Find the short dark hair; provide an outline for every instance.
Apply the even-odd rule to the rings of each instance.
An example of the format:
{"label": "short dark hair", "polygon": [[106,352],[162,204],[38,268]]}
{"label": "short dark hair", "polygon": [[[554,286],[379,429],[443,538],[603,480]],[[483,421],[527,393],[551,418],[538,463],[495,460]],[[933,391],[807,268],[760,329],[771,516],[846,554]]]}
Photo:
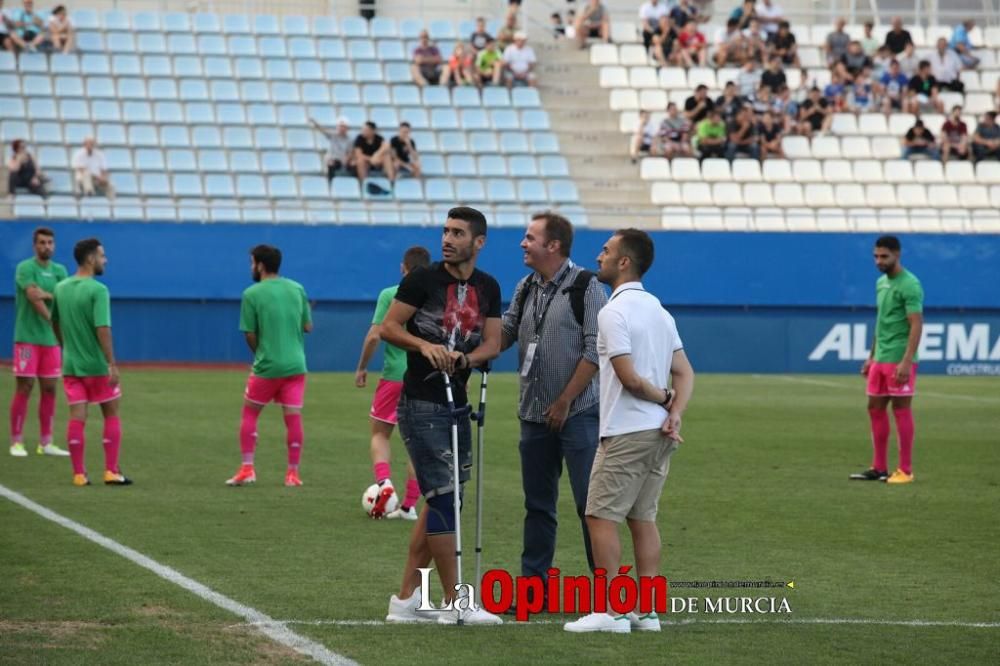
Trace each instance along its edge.
{"label": "short dark hair", "polygon": [[34,230],[32,239],[34,244],[37,240],[37,236],[45,236],[53,238],[55,237],[55,233],[51,228],[40,226]]}
{"label": "short dark hair", "polygon": [[376,123],[375,123],[371,121],[367,121],[363,124],[367,127],[371,128],[372,130],[376,130],[377,128]]}
{"label": "short dark hair", "polygon": [[408,272],[420,267],[425,267],[429,265],[431,261],[429,250],[421,246],[413,246],[406,250],[403,257],[403,265]]}
{"label": "short dark hair", "polygon": [[487,222],[485,217],[482,212],[474,208],[466,206],[458,206],[449,210],[447,214],[447,218],[468,222],[473,238],[487,235]]}
{"label": "short dark hair", "polygon": [[708,90],[708,86],[704,84],[700,84],[696,87],[695,92],[697,92],[703,90]]}
{"label": "short dark hair", "polygon": [[560,245],[560,253],[565,257],[569,257],[572,246],[574,233],[572,224],[567,218],[552,211],[543,211],[533,215],[531,220],[543,220],[545,224],[545,232],[546,241],[559,241]]}
{"label": "short dark hair", "polygon": [[650,236],[644,231],[633,228],[617,230],[614,234],[620,238],[619,244],[622,254],[629,257],[636,268],[639,277],[643,276],[652,265],[654,258],[654,245]]}
{"label": "short dark hair", "polygon": [[276,247],[264,244],[260,244],[251,249],[250,253],[255,263],[262,263],[265,269],[268,273],[277,274],[279,271],[282,260],[281,251]]}
{"label": "short dark hair", "polygon": [[875,248],[884,248],[894,252],[899,252],[901,249],[901,244],[898,238],[892,235],[885,235],[878,238],[875,243]]}
{"label": "short dark hair", "polygon": [[928,60],[921,60],[918,64],[918,69],[921,69],[930,68],[931,64]]}
{"label": "short dark hair", "polygon": [[75,244],[73,253],[76,263],[81,267],[93,255],[102,244],[100,240],[96,238],[88,238],[79,241]]}
{"label": "short dark hair", "polygon": [[402,121],[399,125],[400,128],[411,128],[411,124],[410,123],[406,121]]}
{"label": "short dark hair", "polygon": [[64,5],[57,5],[52,11],[51,13],[55,15],[66,12],[66,9]]}

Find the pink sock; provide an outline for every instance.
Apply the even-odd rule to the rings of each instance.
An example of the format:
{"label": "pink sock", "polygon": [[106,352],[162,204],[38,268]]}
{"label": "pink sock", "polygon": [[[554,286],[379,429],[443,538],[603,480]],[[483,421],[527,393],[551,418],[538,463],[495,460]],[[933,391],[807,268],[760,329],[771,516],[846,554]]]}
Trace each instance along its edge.
{"label": "pink sock", "polygon": [[387,479],[391,479],[391,467],[389,462],[377,462],[373,464],[373,470],[375,481],[380,484]]}
{"label": "pink sock", "polygon": [[912,474],[912,451],[915,429],[911,407],[901,409],[894,409],[894,415],[897,428],[897,433],[899,445],[899,468],[907,474]]}
{"label": "pink sock", "polygon": [[24,422],[26,417],[30,395],[15,392],[12,399],[10,407],[10,428],[11,444],[23,441],[22,440]]}
{"label": "pink sock", "polygon": [[257,424],[259,412],[244,405],[242,413],[239,435],[243,465],[254,465],[254,456],[257,438]]}
{"label": "pink sock", "polygon": [[419,485],[416,479],[408,479],[407,481],[405,497],[402,506],[403,509],[408,509],[415,506],[420,496],[420,492]]}
{"label": "pink sock", "polygon": [[869,413],[871,422],[872,440],[874,453],[873,454],[872,467],[877,470],[882,471],[887,471],[887,454],[888,442],[890,434],[890,424],[887,410],[881,409],[869,409]]}
{"label": "pink sock", "polygon": [[67,442],[72,464],[74,474],[85,474],[84,457],[84,453],[85,443],[84,439],[85,425],[84,421],[73,419],[69,421],[67,431]]}
{"label": "pink sock", "polygon": [[40,429],[40,442],[44,447],[52,442],[52,437],[56,398],[55,392],[51,393],[41,391],[38,414]]}
{"label": "pink sock", "polygon": [[121,427],[120,420],[118,416],[105,417],[103,432],[103,445],[105,453],[105,469],[116,474],[120,473],[118,461],[119,457],[121,438]]}
{"label": "pink sock", "polygon": [[294,414],[284,414],[284,420],[286,425],[287,433],[286,439],[288,458],[288,468],[291,470],[297,470],[299,466],[304,437],[301,414],[296,413]]}

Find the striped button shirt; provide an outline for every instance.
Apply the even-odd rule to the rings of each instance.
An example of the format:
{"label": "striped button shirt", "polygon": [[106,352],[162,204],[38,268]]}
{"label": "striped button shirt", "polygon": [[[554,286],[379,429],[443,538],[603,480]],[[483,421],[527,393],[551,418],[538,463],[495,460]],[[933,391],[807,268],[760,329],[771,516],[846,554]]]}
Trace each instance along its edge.
{"label": "striped button shirt", "polygon": [[[594,277],[585,291],[583,327],[578,324],[572,309],[570,293],[566,289],[571,286],[582,269],[567,259],[549,282],[545,284],[537,272],[524,277],[516,287],[509,309],[503,314],[502,331],[505,339],[518,342],[518,355],[520,372],[519,417],[523,420],[541,423],[546,421],[544,413],[559,396],[569,381],[582,357],[597,366],[599,362],[596,347],[598,313],[607,302],[606,290]],[[600,397],[597,374],[570,405],[569,417],[596,405]],[[537,342],[533,362],[526,376],[523,372],[526,351],[531,342]],[[522,314],[518,307],[523,289],[529,289]]]}

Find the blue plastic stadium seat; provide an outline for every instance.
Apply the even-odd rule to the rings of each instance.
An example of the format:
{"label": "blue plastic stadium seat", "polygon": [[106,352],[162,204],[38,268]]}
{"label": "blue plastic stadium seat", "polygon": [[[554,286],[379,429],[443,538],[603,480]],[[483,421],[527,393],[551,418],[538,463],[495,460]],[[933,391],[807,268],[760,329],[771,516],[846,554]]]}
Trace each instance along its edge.
{"label": "blue plastic stadium seat", "polygon": [[79,57],[75,54],[64,54],[58,53],[52,55],[50,61],[50,69],[53,74],[80,74],[80,64]]}
{"label": "blue plastic stadium seat", "polygon": [[479,108],[481,105],[480,95],[477,89],[469,87],[456,87],[453,93],[453,105],[456,107],[472,107]]}
{"label": "blue plastic stadium seat", "polygon": [[179,147],[187,147],[191,146],[190,138],[187,125],[163,125],[160,129],[160,142],[162,146],[170,148]]}
{"label": "blue plastic stadium seat", "polygon": [[268,177],[268,193],[273,198],[277,198],[290,199],[299,197],[295,177],[287,174],[279,175],[272,175]]}
{"label": "blue plastic stadium seat", "polygon": [[78,9],[71,12],[71,21],[74,27],[77,31],[84,30],[101,30],[101,24],[97,11],[90,9]]}
{"label": "blue plastic stadium seat", "polygon": [[233,73],[231,60],[227,57],[205,57],[204,62],[205,76],[210,79],[224,79],[227,83],[231,83],[230,79],[233,79]]}
{"label": "blue plastic stadium seat", "polygon": [[428,177],[446,176],[447,172],[444,157],[435,153],[426,154],[421,152],[421,162],[423,174]]}
{"label": "blue plastic stadium seat", "polygon": [[123,125],[116,123],[102,123],[97,125],[96,138],[98,144],[105,147],[114,146],[129,146],[127,134]]}
{"label": "blue plastic stadium seat", "polygon": [[503,88],[493,87],[485,87],[483,91],[482,105],[487,108],[510,107],[510,97],[507,90]]}
{"label": "blue plastic stadium seat", "polygon": [[502,132],[500,136],[500,149],[502,153],[506,154],[527,153],[531,153],[526,134],[519,132]]}
{"label": "blue plastic stadium seat", "polygon": [[254,143],[258,149],[285,149],[284,139],[280,130],[276,128],[265,127],[259,127],[254,130]]}
{"label": "blue plastic stadium seat", "polygon": [[310,26],[309,20],[306,16],[298,15],[285,15],[282,20],[282,32],[288,36],[307,36],[312,34]]}
{"label": "blue plastic stadium seat", "polygon": [[521,125],[525,130],[546,131],[550,130],[550,123],[548,114],[543,110],[525,110],[521,112]]}
{"label": "blue plastic stadium seat", "polygon": [[146,124],[137,124],[128,127],[128,135],[129,145],[136,147],[156,147],[160,145],[159,138],[157,130],[154,126]]}
{"label": "blue plastic stadium seat", "polygon": [[542,203],[548,201],[548,194],[544,182],[540,180],[530,179],[523,179],[518,182],[518,196],[521,201],[527,203]]}
{"label": "blue plastic stadium seat", "polygon": [[167,47],[169,52],[176,57],[183,55],[195,55],[199,53],[197,43],[193,35],[185,33],[180,34],[170,34],[167,38]]}
{"label": "blue plastic stadium seat", "polygon": [[525,227],[528,221],[526,214],[519,210],[498,210],[490,221],[491,224],[495,224],[499,227],[504,227],[521,228]]}
{"label": "blue plastic stadium seat", "polygon": [[174,78],[156,78],[149,80],[148,87],[148,97],[152,100],[159,100],[164,101],[173,100],[177,100],[179,96],[176,84]]}
{"label": "blue plastic stadium seat", "polygon": [[43,165],[46,170],[61,169],[68,169],[70,165],[66,147],[43,146],[38,149],[37,158],[40,165]]}
{"label": "blue plastic stadium seat", "polygon": [[210,207],[209,212],[210,217],[213,222],[221,222],[226,223],[241,222],[243,218],[240,207],[238,202],[226,200],[227,201],[213,201]]}
{"label": "blue plastic stadium seat", "polygon": [[214,172],[227,173],[229,170],[227,155],[226,151],[213,149],[205,150],[203,149],[198,151],[198,170],[204,173],[212,173]]}
{"label": "blue plastic stadium seat", "polygon": [[435,108],[431,110],[431,125],[434,130],[457,130],[460,126],[457,112],[451,108]]}
{"label": "blue plastic stadium seat", "polygon": [[491,117],[494,128],[498,130],[517,130],[521,129],[517,112],[510,109],[497,109],[490,112]]}
{"label": "blue plastic stadium seat", "polygon": [[352,39],[347,42],[349,58],[353,60],[375,60],[377,56],[374,42],[369,39]]}
{"label": "blue plastic stadium seat", "polygon": [[130,150],[123,148],[104,148],[103,150],[109,171],[131,171],[134,167]]}
{"label": "blue plastic stadium seat", "polygon": [[[246,110],[248,123],[255,126],[268,125],[277,125],[277,116],[275,108],[272,104],[255,103],[248,105]],[[228,114],[220,114],[220,117],[228,117]]]}
{"label": "blue plastic stadium seat", "polygon": [[[297,151],[292,154],[291,167],[293,173],[320,173],[323,169],[319,155],[313,151]],[[286,144],[290,144],[286,135]]]}
{"label": "blue plastic stadium seat", "polygon": [[424,105],[430,107],[452,107],[451,97],[448,88],[436,86],[428,86],[423,89],[423,95]]}
{"label": "blue plastic stadium seat", "polygon": [[536,162],[535,158],[531,156],[520,155],[509,158],[510,175],[521,178],[528,177],[535,177],[539,175],[539,171]]}
{"label": "blue plastic stadium seat", "polygon": [[325,177],[321,176],[303,176],[299,178],[299,190],[302,197],[308,199],[313,199],[324,200],[330,198],[330,193],[329,184]]}
{"label": "blue plastic stadium seat", "polygon": [[7,72],[11,72],[17,70],[17,61],[15,56],[13,53],[6,51],[0,51],[0,71]]}
{"label": "blue plastic stadium seat", "polygon": [[104,12],[102,19],[102,26],[105,31],[131,31],[132,27],[129,16],[126,12],[118,10],[110,10]]}
{"label": "blue plastic stadium seat", "polygon": [[435,20],[430,22],[428,31],[432,40],[454,40],[458,38],[454,25],[451,21],[443,20]]}
{"label": "blue plastic stadium seat", "polygon": [[162,196],[166,197],[171,195],[170,183],[165,173],[142,173],[140,179],[140,190],[144,196]]}
{"label": "blue plastic stadium seat", "polygon": [[149,77],[169,77],[173,76],[173,67],[172,62],[169,56],[161,55],[147,55],[142,58],[142,71],[144,76]]}
{"label": "blue plastic stadium seat", "polygon": [[571,180],[552,180],[548,182],[549,195],[552,201],[556,203],[567,203],[572,204],[579,203],[579,194],[576,186]]}
{"label": "blue plastic stadium seat", "polygon": [[245,127],[225,127],[223,130],[223,142],[226,147],[230,149],[249,149],[254,146],[253,137],[249,129]]}
{"label": "blue plastic stadium seat", "polygon": [[271,59],[265,60],[265,78],[272,80],[292,80],[295,78],[293,66],[290,60],[280,59]]}
{"label": "blue plastic stadium seat", "polygon": [[6,91],[6,96],[11,97],[21,95],[21,85],[20,78],[15,74],[0,74],[0,90]]}
{"label": "blue plastic stadium seat", "polygon": [[325,83],[319,83],[311,82],[309,83],[303,83],[301,91],[302,97],[302,101],[308,104],[329,104],[331,101],[330,86]]}
{"label": "blue plastic stadium seat", "polygon": [[370,106],[375,105],[391,105],[389,87],[384,84],[365,84],[362,88],[362,96],[365,104]]}
{"label": "blue plastic stadium seat", "polygon": [[334,126],[337,122],[338,116],[336,108],[328,104],[317,105],[317,104],[307,106],[307,114],[320,124],[329,128]]}
{"label": "blue plastic stadium seat", "polygon": [[292,59],[314,59],[319,57],[315,40],[310,37],[294,37],[289,40],[289,54]]}
{"label": "blue plastic stadium seat", "polygon": [[0,119],[9,118],[26,118],[27,116],[23,99],[17,98],[0,97]]}
{"label": "blue plastic stadium seat", "polygon": [[448,153],[461,152],[468,152],[468,146],[465,133],[461,132],[453,132],[448,131],[439,133],[439,142],[442,152]]}
{"label": "blue plastic stadium seat", "polygon": [[470,132],[469,137],[469,148],[471,152],[479,154],[495,154],[499,152],[500,148],[497,142],[496,135],[492,132]]}
{"label": "blue plastic stadium seat", "polygon": [[197,52],[204,56],[210,55],[217,56],[224,56],[228,54],[227,46],[225,40],[221,35],[215,34],[204,34],[197,37]]}
{"label": "blue plastic stadium seat", "polygon": [[518,202],[518,197],[513,180],[495,178],[487,180],[487,195],[490,202],[495,203],[514,203]]}
{"label": "blue plastic stadium seat", "polygon": [[420,91],[417,86],[410,84],[401,84],[392,86],[392,95],[393,103],[397,106],[418,106],[421,104]]}
{"label": "blue plastic stadium seat", "polygon": [[111,218],[111,207],[107,200],[91,199],[85,199],[80,202],[80,218],[87,220],[96,220],[103,221]]}
{"label": "blue plastic stadium seat", "polygon": [[200,57],[196,56],[176,56],[174,59],[174,69],[177,77],[181,78],[188,77],[202,77],[204,73]]}
{"label": "blue plastic stadium seat", "polygon": [[279,37],[259,37],[258,42],[260,55],[266,58],[282,59],[287,57],[288,53],[284,39]]}
{"label": "blue plastic stadium seat", "polygon": [[532,147],[535,153],[540,154],[558,154],[560,151],[558,140],[555,134],[548,132],[535,132],[530,135]]}
{"label": "blue plastic stadium seat", "polygon": [[155,12],[138,12],[132,18],[132,29],[137,32],[162,32],[163,30],[160,14]]}
{"label": "blue plastic stadium seat", "polygon": [[204,180],[204,190],[205,196],[213,198],[231,198],[235,196],[235,190],[231,176],[227,174],[207,174]]}
{"label": "blue plastic stadium seat", "polygon": [[420,147],[420,151],[424,153],[431,152],[442,152],[440,148],[437,139],[436,133],[430,131],[414,130],[411,135],[415,142]]}
{"label": "blue plastic stadium seat", "polygon": [[85,54],[81,56],[81,72],[88,76],[95,76],[108,75],[111,73],[110,60],[106,55],[100,54]]}
{"label": "blue plastic stadium seat", "polygon": [[193,31],[200,34],[207,33],[221,33],[221,24],[219,20],[218,15],[210,13],[197,13],[193,19]]}
{"label": "blue plastic stadium seat", "polygon": [[293,150],[315,150],[317,134],[312,129],[294,128],[285,129],[285,144],[288,149]]}
{"label": "blue plastic stadium seat", "polygon": [[205,80],[199,79],[180,79],[179,95],[182,100],[189,101],[207,101],[209,97],[208,87]]}
{"label": "blue plastic stadium seat", "polygon": [[48,75],[26,75],[22,77],[22,88],[24,96],[53,96],[53,91],[51,79]]}
{"label": "blue plastic stadium seat", "polygon": [[414,40],[418,38],[420,33],[424,28],[424,24],[422,20],[416,19],[405,19],[400,22],[399,35],[402,38],[408,40]]}
{"label": "blue plastic stadium seat", "polygon": [[398,40],[381,40],[377,42],[376,49],[377,58],[382,61],[407,61],[408,57],[403,48],[402,43]]}
{"label": "blue plastic stadium seat", "polygon": [[[91,103],[91,114],[93,119],[97,122],[103,123],[108,122],[121,122],[121,113],[118,101],[96,100]],[[34,112],[31,117],[38,117]]]}
{"label": "blue plastic stadium seat", "polygon": [[261,170],[257,151],[253,150],[234,150],[230,152],[229,158],[231,169],[234,173],[259,173]]}
{"label": "blue plastic stadium seat", "polygon": [[424,195],[422,186],[420,180],[409,178],[398,180],[395,186],[394,191],[395,198],[399,201],[404,201],[415,202],[424,200]]}
{"label": "blue plastic stadium seat", "polygon": [[325,60],[344,60],[347,58],[346,47],[344,40],[337,38],[326,38],[317,40],[317,46],[319,57]]}
{"label": "blue plastic stadium seat", "polygon": [[456,198],[458,202],[470,204],[486,200],[486,195],[482,180],[477,178],[473,179],[465,178],[465,179],[455,179]]}
{"label": "blue plastic stadium seat", "polygon": [[140,57],[133,55],[117,54],[112,57],[112,70],[115,75],[119,77],[125,76],[132,77],[137,77],[142,75],[142,69]]}
{"label": "blue plastic stadium seat", "polygon": [[325,78],[331,82],[353,82],[353,72],[349,62],[345,60],[334,60],[324,62],[324,68]]}
{"label": "blue plastic stadium seat", "polygon": [[335,17],[329,16],[317,16],[312,18],[312,31],[316,36],[321,37],[338,36],[340,32],[339,24]]}
{"label": "blue plastic stadium seat", "polygon": [[427,112],[424,108],[410,107],[400,109],[400,119],[409,123],[414,130],[424,130],[430,128],[430,122]]}
{"label": "blue plastic stadium seat", "polygon": [[86,96],[91,99],[113,99],[117,97],[113,79],[109,77],[88,77],[86,80]]}
{"label": "blue plastic stadium seat", "polygon": [[341,34],[346,37],[351,38],[364,38],[369,36],[368,23],[366,20],[360,17],[355,16],[353,17],[344,17],[341,22]]}
{"label": "blue plastic stadium seat", "polygon": [[385,78],[383,73],[381,64],[377,62],[356,62],[354,66],[355,77],[360,82],[383,82]]}
{"label": "blue plastic stadium seat", "polygon": [[271,99],[270,90],[267,84],[262,81],[252,80],[254,81],[243,81],[240,85],[240,97],[244,103],[259,103],[270,102]]}
{"label": "blue plastic stadium seat", "polygon": [[333,198],[338,199],[361,199],[361,193],[360,186],[356,178],[338,176],[333,179],[332,184]]}
{"label": "blue plastic stadium seat", "polygon": [[[172,172],[197,172],[197,163],[194,151],[189,149],[171,149],[166,152],[166,159],[167,169]],[[199,194],[195,196],[200,196],[200,181],[199,184]],[[179,196],[188,196],[183,194],[179,194]]]}
{"label": "blue plastic stadium seat", "polygon": [[127,123],[149,123],[153,122],[153,115],[151,106],[148,102],[134,101],[127,101],[123,103],[122,113],[123,121]]}
{"label": "blue plastic stadium seat", "polygon": [[278,81],[271,84],[271,99],[276,101],[290,103],[297,103],[301,102],[301,98],[298,84],[296,82],[284,81]]}
{"label": "blue plastic stadium seat", "polygon": [[536,108],[541,107],[541,101],[537,89],[533,88],[514,88],[512,94],[512,102],[514,107],[521,108]]}
{"label": "blue plastic stadium seat", "polygon": [[244,125],[248,124],[247,117],[247,109],[242,103],[236,102],[223,102],[215,104],[215,115],[221,125]]}
{"label": "blue plastic stadium seat", "polygon": [[371,20],[369,25],[371,37],[376,38],[398,38],[399,32],[395,20],[391,18],[381,17],[376,17]]}
{"label": "blue plastic stadium seat", "polygon": [[[55,79],[54,95],[60,99],[73,98],[81,98],[85,96],[83,78],[78,76],[69,75],[67,76],[60,76]],[[0,88],[4,84],[0,81]]]}
{"label": "blue plastic stadium seat", "polygon": [[248,35],[236,35],[228,37],[228,53],[233,56],[243,56],[254,57],[258,55],[257,41],[252,36]]}
{"label": "blue plastic stadium seat", "polygon": [[254,31],[259,35],[277,35],[281,34],[281,27],[276,16],[267,14],[257,14],[254,18]]}
{"label": "blue plastic stadium seat", "polygon": [[461,126],[467,130],[489,130],[491,126],[485,109],[463,109],[461,113]]}
{"label": "blue plastic stadium seat", "polygon": [[447,167],[448,175],[455,177],[468,177],[477,174],[476,163],[472,156],[464,154],[455,154],[447,156]]}
{"label": "blue plastic stadium seat", "polygon": [[[64,141],[64,134],[62,130],[62,124],[58,122],[48,121],[37,121],[32,124],[32,131],[30,134],[26,132],[13,137],[26,139],[30,136],[34,136],[34,142],[38,144],[47,144],[76,146],[82,143],[82,137],[79,141],[71,142],[68,139]],[[79,123],[71,122],[67,124],[67,128],[73,128],[78,125],[84,125],[84,123]],[[86,125],[90,133],[83,136],[93,135],[93,129],[87,122]]]}
{"label": "blue plastic stadium seat", "polygon": [[455,200],[455,193],[450,180],[441,178],[428,178],[425,183],[425,196],[426,200],[430,201],[451,202]]}
{"label": "blue plastic stadium seat", "polygon": [[367,110],[362,106],[341,106],[338,110],[339,115],[347,118],[349,127],[355,127],[360,128],[368,119]]}
{"label": "blue plastic stadium seat", "polygon": [[23,74],[30,73],[35,73],[46,74],[49,72],[48,59],[44,54],[38,53],[24,53],[19,56],[18,67],[19,71]]}
{"label": "blue plastic stadium seat", "polygon": [[91,120],[89,107],[85,101],[81,99],[64,99],[59,101],[59,116],[62,121],[87,121]]}
{"label": "blue plastic stadium seat", "polygon": [[278,124],[283,127],[305,126],[309,125],[304,106],[296,104],[286,104],[278,106]]}
{"label": "blue plastic stadium seat", "polygon": [[295,78],[299,81],[325,81],[323,65],[319,60],[299,60],[294,63]]}
{"label": "blue plastic stadium seat", "polygon": [[140,54],[149,54],[158,55],[167,53],[167,46],[165,37],[161,34],[139,34],[137,42],[137,49]]}
{"label": "blue plastic stadium seat", "polygon": [[168,33],[190,33],[192,29],[190,17],[187,13],[172,12],[163,15],[162,20],[162,26],[164,31]]}
{"label": "blue plastic stadium seat", "polygon": [[136,53],[137,49],[135,37],[132,33],[124,32],[109,32],[105,34],[105,41],[107,51],[113,54],[132,54]]}
{"label": "blue plastic stadium seat", "polygon": [[481,177],[504,177],[508,175],[506,161],[502,156],[494,155],[482,155],[478,157],[478,166],[477,171]]}
{"label": "blue plastic stadium seat", "polygon": [[[30,142],[32,136],[28,122],[23,120],[5,120],[0,123],[0,142],[8,143],[16,139],[22,139]],[[61,126],[55,123],[46,123],[57,128]],[[60,137],[59,143],[62,142]]]}
{"label": "blue plastic stadium seat", "polygon": [[240,99],[238,84],[233,80],[210,80],[210,96],[213,101],[218,102],[238,102]]}
{"label": "blue plastic stadium seat", "polygon": [[332,99],[334,103],[342,105],[354,105],[361,104],[361,88],[355,84],[338,83],[333,85],[332,94]]}
{"label": "blue plastic stadium seat", "polygon": [[565,158],[561,156],[553,156],[547,155],[539,158],[540,175],[549,178],[569,178],[569,170],[567,162]]}
{"label": "blue plastic stadium seat", "polygon": [[370,111],[370,117],[372,121],[376,123],[377,127],[385,129],[398,127],[400,120],[395,107],[381,106],[379,107],[372,107]]}
{"label": "blue plastic stadium seat", "polygon": [[412,81],[412,76],[409,63],[403,62],[388,62],[385,66],[385,80],[389,83],[397,84],[400,83],[408,83]]}
{"label": "blue plastic stadium seat", "polygon": [[259,80],[264,78],[263,60],[253,57],[242,57],[235,59],[235,77],[241,80]]}
{"label": "blue plastic stadium seat", "polygon": [[196,174],[184,173],[186,174],[175,174],[173,177],[173,194],[177,197],[202,197],[202,188],[201,177]]}
{"label": "blue plastic stadium seat", "polygon": [[198,124],[213,124],[216,122],[215,118],[214,107],[212,104],[204,102],[188,102],[184,104],[186,122],[193,125]]}
{"label": "blue plastic stadium seat", "polygon": [[82,53],[89,54],[103,53],[106,49],[103,33],[86,31],[79,31],[77,34],[77,47]]}
{"label": "blue plastic stadium seat", "polygon": [[220,130],[214,126],[199,125],[192,128],[192,145],[199,147],[199,149],[218,148],[223,146],[222,138]]}

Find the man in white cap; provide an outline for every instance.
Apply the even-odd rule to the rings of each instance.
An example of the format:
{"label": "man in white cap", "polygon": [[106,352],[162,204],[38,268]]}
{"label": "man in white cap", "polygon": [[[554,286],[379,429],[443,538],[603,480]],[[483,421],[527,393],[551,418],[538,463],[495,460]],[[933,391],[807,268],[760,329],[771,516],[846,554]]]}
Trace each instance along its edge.
{"label": "man in white cap", "polygon": [[341,115],[337,120],[337,129],[333,131],[320,125],[316,120],[310,117],[310,122],[314,128],[323,133],[329,139],[329,146],[325,156],[328,181],[332,181],[337,171],[347,170],[353,149],[354,140],[349,133],[349,120]]}
{"label": "man in white cap", "polygon": [[533,49],[526,45],[527,35],[524,31],[517,31],[514,35],[514,43],[507,46],[503,54],[503,66],[506,83],[509,88],[515,85],[527,85],[532,87],[536,85],[536,78],[534,71],[537,60]]}

